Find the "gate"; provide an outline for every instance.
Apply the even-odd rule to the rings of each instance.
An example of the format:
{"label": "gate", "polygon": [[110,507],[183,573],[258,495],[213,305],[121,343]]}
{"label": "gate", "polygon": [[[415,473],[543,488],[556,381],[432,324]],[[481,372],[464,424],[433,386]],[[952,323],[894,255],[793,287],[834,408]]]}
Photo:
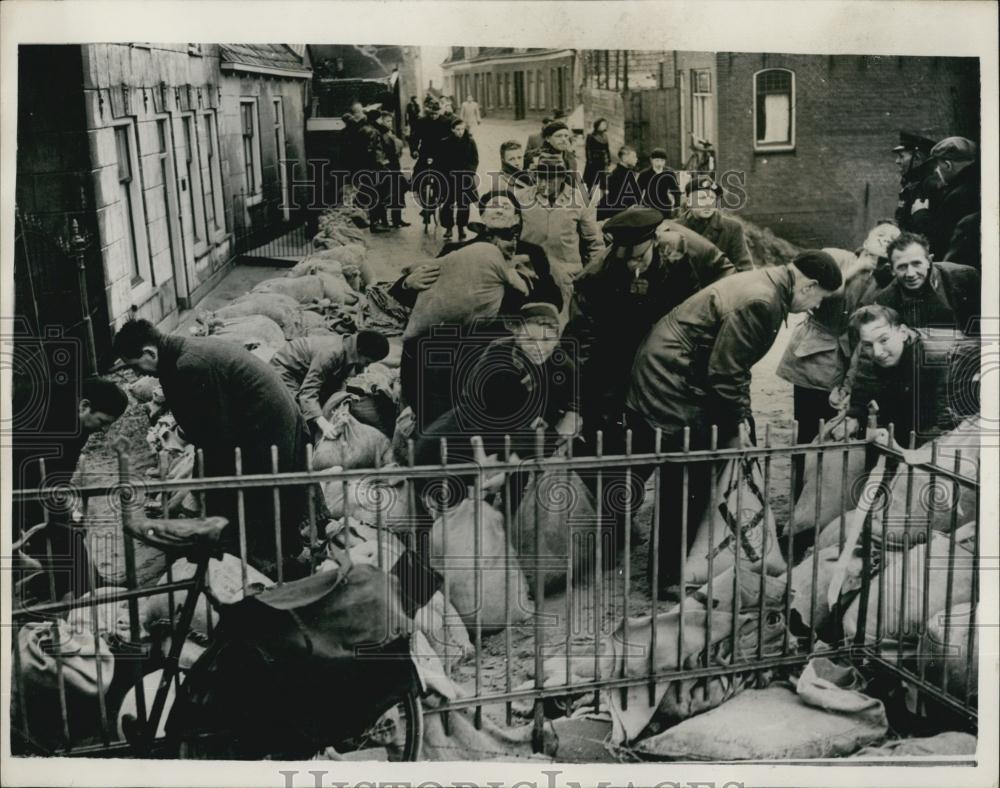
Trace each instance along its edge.
{"label": "gate", "polygon": [[[915,690],[919,704],[936,704],[956,715],[960,725],[974,729],[977,723],[975,636],[980,566],[978,460],[970,474],[961,448],[950,452],[951,462],[940,462],[936,448],[927,460],[861,440],[793,446],[773,446],[767,429],[761,447],[718,450],[714,430],[710,449],[664,452],[633,454],[520,461],[510,456],[487,467],[471,464],[286,472],[267,474],[136,483],[125,448],[119,445],[119,479],[75,490],[85,514],[92,497],[111,498],[123,527],[127,588],[100,601],[127,601],[130,649],[141,648],[137,601],[154,594],[175,593],[191,587],[166,575],[166,585],[137,587],[133,543],[125,525],[143,514],[144,496],[189,491],[202,501],[207,490],[229,490],[239,497],[238,520],[244,593],[247,589],[246,529],[270,527],[242,503],[246,491],[289,487],[324,484],[326,494],[339,487],[343,509],[377,532],[376,563],[385,570],[384,541],[394,538],[387,519],[396,514],[395,529],[418,520],[419,484],[447,475],[464,480],[473,504],[439,509],[431,555],[443,578],[445,642],[449,628],[465,630],[476,650],[470,662],[437,655],[448,674],[463,674],[474,688],[468,696],[430,706],[425,713],[446,714],[472,708],[476,727],[483,725],[483,708],[500,703],[510,724],[514,702],[532,703],[536,748],[542,747],[546,699],[594,693],[596,706],[621,711],[636,703],[655,709],[665,690],[694,681],[708,698],[709,684],[726,675],[739,687],[762,671],[801,665],[814,656],[839,657],[887,671]],[[763,569],[773,548],[767,528],[754,529],[773,515],[772,494],[787,492],[789,522],[794,508],[795,471],[782,492],[775,483],[775,468],[797,454],[815,457],[815,480],[822,491],[824,474],[847,466],[849,452],[862,448],[875,468],[895,465],[894,482],[876,484],[875,494],[856,510],[864,516],[849,523],[846,475],[839,488],[840,514],[817,535],[830,534],[841,555],[860,557],[862,571],[851,576],[857,585],[834,600],[845,611],[855,610],[855,630],[825,644],[818,641],[814,626],[795,629],[792,570]],[[719,541],[714,518],[708,518],[708,571],[697,592],[670,605],[657,601],[657,551],[673,547],[659,544],[654,525],[646,557],[632,547],[631,507],[624,507],[625,527],[620,572],[604,574],[602,554],[608,545],[602,519],[613,499],[632,496],[632,474],[649,467],[654,519],[665,504],[660,477],[669,465],[680,469],[686,502],[692,472],[705,463],[718,470],[730,462],[726,495],[718,497],[721,474],[713,474],[713,501],[728,501]],[[554,501],[567,500],[567,487],[546,498],[541,493],[543,475],[571,473],[592,476],[596,484],[595,515],[572,525],[579,535],[592,535],[593,563],[583,582],[572,548],[543,557],[542,521]],[[73,713],[59,653],[53,653],[59,672],[57,709],[62,716],[60,754],[129,753],[129,743],[110,734],[109,708],[98,705],[99,730],[87,740],[73,740],[67,715]],[[95,606],[95,601],[21,606],[15,598],[13,637],[31,620]],[[813,623],[828,591],[820,586],[819,549],[796,568],[808,576],[808,608],[796,605]],[[489,646],[505,655],[502,675],[483,670],[484,638],[489,623],[501,625]],[[24,753],[32,742],[21,684],[15,682],[18,700],[12,719]],[[546,606],[546,572],[565,572],[565,603]],[[136,688],[140,721],[151,703],[142,690],[142,661],[132,661],[128,682]],[[677,551],[684,583],[693,577],[687,545],[685,502]],[[519,544],[534,545],[534,558],[515,555],[509,536],[520,518],[531,531]],[[506,473],[500,509],[483,498],[493,476]],[[518,474],[525,475],[529,494],[514,511],[509,487]],[[315,569],[321,524],[311,504],[308,525]],[[529,652],[535,679],[516,687],[514,671]],[[46,489],[13,491],[14,504],[46,498]],[[499,555],[486,539],[499,522],[506,536]],[[947,492],[953,506],[931,510],[921,503]],[[650,593],[640,618],[634,618],[636,593],[646,587]],[[502,586],[502,621],[484,621],[486,602],[497,611]],[[446,540],[471,528],[473,539],[449,550]],[[779,536],[789,556],[793,553],[792,527]],[[583,609],[589,610],[590,629],[573,628]],[[449,531],[447,520],[461,515],[467,527]],[[650,569],[645,582],[633,583],[643,560]],[[352,549],[352,528],[345,529],[342,549]],[[275,538],[280,541],[280,513],[272,512]],[[524,617],[523,592],[529,591],[531,615]],[[964,687],[956,688],[955,676],[965,673]],[[91,613],[93,635],[98,637],[96,612]],[[472,588],[460,603],[459,588]],[[606,489],[625,479],[609,497]]]}
{"label": "gate", "polygon": [[260,195],[248,195],[242,190],[232,197],[232,223],[234,238],[234,252],[238,263],[266,265],[294,265],[311,251],[311,237],[308,233],[305,209],[291,210],[286,204],[279,187],[272,187]]}

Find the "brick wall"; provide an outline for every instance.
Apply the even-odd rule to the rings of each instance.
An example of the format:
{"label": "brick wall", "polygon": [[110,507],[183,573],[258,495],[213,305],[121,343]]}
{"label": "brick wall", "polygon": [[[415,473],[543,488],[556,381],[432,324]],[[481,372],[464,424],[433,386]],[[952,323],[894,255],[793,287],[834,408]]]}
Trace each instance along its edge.
{"label": "brick wall", "polygon": [[[718,170],[745,172],[747,201],[743,216],[800,245],[855,247],[873,221],[894,212],[899,177],[891,151],[900,129],[911,129],[935,138],[956,134],[979,139],[978,93],[979,83],[978,65],[974,59],[906,57],[828,56],[720,53],[717,58],[718,90]],[[754,153],[753,74],[763,68],[787,68],[795,72],[795,150],[788,152]]]}

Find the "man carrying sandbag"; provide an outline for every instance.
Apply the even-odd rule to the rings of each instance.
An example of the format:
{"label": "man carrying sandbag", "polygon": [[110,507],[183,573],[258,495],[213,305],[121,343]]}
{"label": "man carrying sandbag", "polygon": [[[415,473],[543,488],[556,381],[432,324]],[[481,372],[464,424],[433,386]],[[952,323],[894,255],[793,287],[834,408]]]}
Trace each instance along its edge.
{"label": "man carrying sandbag", "polygon": [[[663,450],[683,449],[684,429],[690,427],[690,449],[708,448],[712,424],[718,427],[719,447],[751,446],[753,442],[752,415],[750,396],[751,368],[768,352],[788,314],[810,311],[842,285],[841,269],[829,254],[814,249],[799,254],[792,263],[780,268],[759,269],[728,276],[695,294],[657,323],[636,355],[626,402],[627,425],[633,430],[633,452],[650,452],[655,446],[655,429],[661,429]],[[668,462],[663,468],[659,527],[659,597],[666,598],[669,586],[679,581],[678,537],[683,486],[682,465]],[[694,540],[711,489],[711,467],[705,463],[690,463],[688,481],[688,548]],[[649,477],[652,467],[636,469],[641,478]]]}
{"label": "man carrying sandbag", "polygon": [[385,336],[372,331],[362,331],[355,335],[308,336],[291,340],[269,362],[295,398],[315,440],[319,435],[329,438],[338,437],[334,427],[323,414],[323,404],[331,394],[341,389],[347,378],[362,371],[369,365],[384,359],[390,350]]}

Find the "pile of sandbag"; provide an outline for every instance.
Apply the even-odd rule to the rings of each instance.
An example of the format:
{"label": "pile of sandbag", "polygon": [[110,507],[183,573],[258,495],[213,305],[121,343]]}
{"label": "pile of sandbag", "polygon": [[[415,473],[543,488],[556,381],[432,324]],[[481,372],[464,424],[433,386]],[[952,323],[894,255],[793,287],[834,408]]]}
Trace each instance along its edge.
{"label": "pile of sandbag", "polygon": [[[161,416],[147,431],[146,441],[152,451],[160,462],[146,473],[151,477],[165,481],[194,477],[195,447],[187,442],[180,436],[175,418],[168,413]],[[167,518],[196,516],[201,509],[194,495],[186,490],[179,490],[172,493],[155,493],[147,496],[145,507],[147,515]]]}
{"label": "pile of sandbag", "polygon": [[266,362],[286,344],[285,333],[279,324],[266,315],[258,314],[227,318],[206,314],[190,329],[194,336],[205,336],[240,345]]}

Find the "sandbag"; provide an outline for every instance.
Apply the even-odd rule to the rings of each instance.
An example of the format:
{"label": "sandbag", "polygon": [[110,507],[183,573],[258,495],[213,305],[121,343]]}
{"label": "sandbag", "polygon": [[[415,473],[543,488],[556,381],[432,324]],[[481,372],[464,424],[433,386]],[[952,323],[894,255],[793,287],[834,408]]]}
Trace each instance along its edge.
{"label": "sandbag", "polygon": [[350,414],[349,403],[345,402],[329,418],[334,427],[338,432],[338,437],[334,439],[323,437],[316,445],[313,455],[313,470],[322,470],[338,466],[346,470],[362,468],[372,468],[387,464],[391,458],[391,447],[389,438],[378,429],[361,423]]}
{"label": "sandbag", "polygon": [[634,749],[645,757],[668,760],[721,761],[829,758],[848,755],[863,746],[881,741],[888,732],[883,709],[859,714],[844,714],[817,709],[804,703],[794,691],[775,685],[762,690],[749,689],[718,708],[688,719],[657,735],[640,742]]}
{"label": "sandbag", "polygon": [[284,331],[278,323],[264,315],[249,315],[241,317],[227,319],[213,318],[206,323],[207,338],[216,339],[238,345],[248,350],[266,362],[286,344]]}
{"label": "sandbag", "polygon": [[[107,597],[128,591],[125,587],[105,586],[79,597],[79,602],[96,601],[96,605],[89,604],[74,608],[67,613],[67,622],[72,632],[80,634],[87,633],[95,633],[94,624],[96,615],[96,635],[113,635],[125,641],[132,641],[128,600],[104,601]],[[145,598],[138,598],[136,602],[138,613],[137,624],[140,638],[145,635],[142,622],[147,604]]]}
{"label": "sandbag", "polygon": [[252,293],[275,293],[287,295],[296,299],[300,304],[323,298],[325,294],[324,281],[322,277],[314,273],[304,276],[290,279],[284,277],[264,280],[253,288]]}
{"label": "sandbag", "polygon": [[339,263],[343,265],[352,265],[359,266],[363,264],[367,256],[367,248],[362,244],[354,242],[339,246],[333,249],[313,251],[306,259],[313,262],[330,263]]}
{"label": "sandbag", "polygon": [[[818,555],[811,550],[792,570],[792,598],[791,609],[797,612],[803,624],[818,632],[832,621],[828,597],[828,591],[841,550],[835,544],[818,549]],[[849,569],[850,587],[846,580],[841,593],[857,588],[860,584],[860,575],[863,568],[863,561],[860,555],[855,555],[852,559]],[[816,561],[817,579],[815,593],[815,610],[811,609],[813,583],[812,579],[814,560]]]}
{"label": "sandbag", "polygon": [[[231,604],[243,598],[242,572],[240,558],[227,553],[220,559],[209,559],[208,584],[216,598],[223,604]],[[148,631],[171,621],[170,593],[162,593],[149,596],[142,612],[144,628]],[[195,607],[191,630],[203,636],[218,625],[218,615],[203,594]],[[157,585],[191,579],[196,571],[196,565],[182,557],[173,563],[170,573],[165,573],[159,580]],[[247,582],[251,592],[274,585],[270,579],[248,564],[247,569]],[[178,621],[187,591],[174,591],[173,596],[174,622]]]}
{"label": "sandbag", "polygon": [[346,499],[344,495],[345,482],[341,481],[328,481],[321,484],[325,502],[332,518],[339,519],[346,515],[358,522],[370,525],[381,524],[389,528],[406,528],[412,520],[409,508],[408,493],[405,479],[392,480],[374,479],[356,479],[348,481]]}
{"label": "sandbag", "polygon": [[[567,559],[573,550],[573,575],[577,580],[586,573],[585,581],[594,572],[595,540],[604,536],[597,531],[595,505],[591,492],[576,473],[567,469],[546,471],[539,475],[534,483],[526,487],[512,524],[514,529],[511,539],[516,546],[520,563],[533,589],[535,585],[535,572],[541,572],[546,591],[565,586],[567,575]],[[535,540],[536,522],[541,536],[541,553],[536,553]],[[538,499],[536,510],[536,490]]]}
{"label": "sandbag", "polygon": [[[628,620],[627,638],[622,624],[609,640],[614,654],[611,675],[637,677],[648,675],[650,660],[651,627],[655,627],[657,635],[653,661],[654,671],[675,670],[680,666],[692,669],[702,667],[707,656],[709,664],[727,664],[756,655],[758,650],[758,628],[762,613],[756,610],[741,613],[736,620],[737,631],[736,654],[732,653],[731,637],[734,615],[726,611],[691,610],[687,605],[684,614],[684,651],[678,654],[681,611],[677,608],[656,616],[655,620],[648,616]],[[664,726],[703,712],[725,702],[748,687],[755,686],[769,675],[769,671],[749,670],[738,674],[660,682],[655,685],[654,701],[651,705],[647,683],[630,687],[623,703],[621,691],[615,690],[602,692],[612,716],[612,741],[616,743],[631,742],[645,732],[653,732]],[[773,656],[781,653],[785,628],[783,614],[774,609],[764,612],[763,656]],[[706,616],[711,618],[711,641],[707,638]],[[629,650],[626,655],[623,646],[627,641]]]}
{"label": "sandbag", "polygon": [[264,315],[278,324],[281,328],[286,339],[291,339],[301,335],[301,320],[298,302],[291,298],[278,293],[252,293],[241,297],[228,305],[218,309],[213,313],[202,313],[197,320],[207,325],[213,317],[223,320],[254,315]]}
{"label": "sandbag", "polygon": [[[475,624],[478,605],[483,633],[502,629],[506,624],[505,602],[507,598],[505,589],[509,589],[510,623],[521,623],[532,616],[534,607],[528,596],[526,578],[518,563],[517,556],[505,533],[503,514],[485,502],[475,500],[470,496],[435,519],[431,532],[431,566],[443,575],[449,594],[449,599],[471,631]],[[481,512],[481,526],[478,530],[479,572],[477,577],[476,566],[477,527],[476,518],[477,502]]]}
{"label": "sandbag", "polygon": [[976,755],[977,740],[974,735],[962,732],[948,731],[930,737],[903,739],[888,742],[878,747],[865,747],[849,757],[857,759],[866,758],[891,758],[921,756],[941,756]]}
{"label": "sandbag", "polygon": [[[973,697],[978,693],[979,643],[979,629],[984,623],[980,615],[980,609],[977,604],[974,611],[970,603],[964,602],[931,616],[923,640],[922,653],[927,661],[927,677],[940,687],[944,686],[944,677],[947,676],[947,692],[964,701],[968,690]],[[969,636],[972,627],[972,671],[968,671]],[[947,625],[947,645],[944,639]]]}
{"label": "sandbag", "polygon": [[[59,668],[56,663],[61,664],[63,679],[67,692],[86,697],[96,697],[99,692],[106,693],[114,674],[115,661],[108,645],[100,635],[96,636],[88,628],[79,632],[65,620],[57,619],[50,623],[29,623],[22,626],[18,634],[18,642],[21,678],[26,690],[57,692]],[[98,671],[102,680],[98,683]]]}
{"label": "sandbag", "polygon": [[[873,578],[867,608],[865,635],[867,641],[876,641],[876,626],[880,604],[882,609],[881,626],[881,643],[915,643],[918,638],[923,610],[925,561],[930,561],[927,615],[932,618],[946,607],[949,546],[949,537],[935,532],[929,545],[920,544],[905,552],[897,550],[887,550],[885,566],[878,573],[884,577],[885,597],[879,600],[879,578]],[[973,565],[973,546],[956,534],[951,601],[952,606],[972,601]],[[850,640],[856,635],[858,625],[860,596],[848,608],[843,619],[844,632]],[[904,607],[901,619],[901,603]]]}
{"label": "sandbag", "polygon": [[[958,484],[956,493],[954,482],[939,476],[934,476],[933,483],[929,472],[915,467],[911,474],[908,466],[902,464],[889,486],[889,505],[885,515],[886,537],[889,542],[900,542],[904,533],[908,531],[914,540],[914,534],[923,534],[929,524],[934,531],[947,532],[952,528],[953,514],[957,509],[957,522],[962,523],[976,516],[976,491],[974,487]],[[955,471],[956,457],[959,457],[958,473],[976,479],[983,427],[980,417],[964,421],[954,430],[939,437],[919,449],[913,456],[916,461],[930,463],[933,445],[937,446],[937,466]],[[906,515],[908,485],[910,489],[910,515],[908,521]]]}
{"label": "sandbag", "polygon": [[[866,475],[865,469],[866,447],[856,447],[846,451],[848,461],[846,477],[844,472],[844,450],[832,448],[823,452],[822,479],[817,478],[818,452],[805,454],[802,490],[796,502],[795,509],[790,525],[793,533],[820,528],[844,512],[856,508]],[[824,436],[812,441],[814,445],[823,442],[832,443],[829,434],[837,425],[829,425]],[[821,495],[819,513],[817,517],[816,504],[817,495]],[[846,494],[843,486],[846,478]]]}
{"label": "sandbag", "polygon": [[[425,713],[421,759],[428,761],[533,761],[552,762],[558,752],[559,741],[550,724],[543,729],[542,753],[534,753],[532,743],[533,724],[529,723],[515,728],[501,728],[487,716],[483,715],[481,728],[475,727],[474,712],[470,709],[457,709],[447,714],[447,728],[444,713]],[[425,706],[433,707],[442,703],[437,697],[424,699]]]}
{"label": "sandbag", "polygon": [[[735,558],[737,540],[741,548],[740,565],[746,567],[764,561],[770,574],[786,569],[781,554],[772,510],[768,508],[764,517],[763,482],[759,464],[755,459],[742,458],[726,462],[719,471],[717,482],[718,505],[708,506],[688,555],[685,581],[691,583],[704,583],[708,578],[708,560],[710,552],[713,557],[713,573],[718,574],[732,566]],[[737,474],[737,462],[742,463],[742,474]],[[715,540],[710,547],[709,539]]]}
{"label": "sandbag", "polygon": [[450,601],[446,606],[443,593],[438,590],[426,604],[415,612],[413,617],[414,623],[425,635],[429,645],[446,666],[453,664],[475,653],[475,649],[469,637],[469,633],[458,612]]}

